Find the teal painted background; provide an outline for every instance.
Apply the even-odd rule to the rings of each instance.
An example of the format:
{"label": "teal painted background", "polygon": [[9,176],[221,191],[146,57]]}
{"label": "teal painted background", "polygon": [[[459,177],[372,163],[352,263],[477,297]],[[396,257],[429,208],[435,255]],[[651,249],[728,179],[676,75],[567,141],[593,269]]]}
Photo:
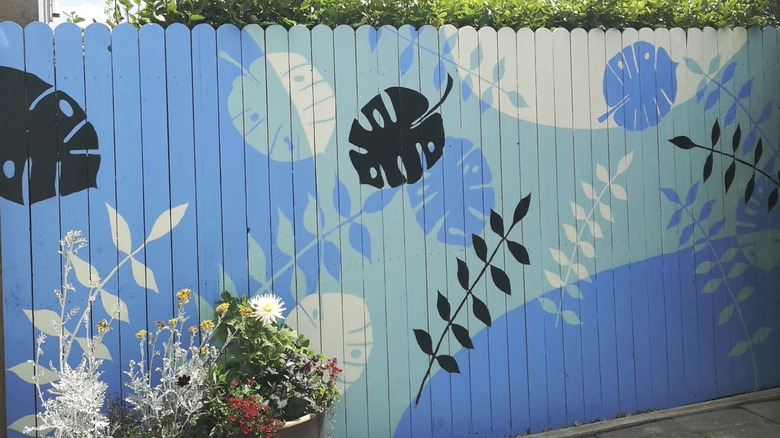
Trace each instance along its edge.
{"label": "teal painted background", "polygon": [[[8,434],[16,437],[37,408],[29,365],[38,332],[49,332],[61,277],[57,241],[69,229],[83,230],[91,243],[76,267],[76,280],[84,285],[93,271],[101,277],[103,292],[93,314],[96,321],[119,308],[121,322],[106,338],[104,376],[114,394],[122,395],[123,370],[136,354],[135,332],[174,315],[174,291],[187,286],[199,296],[187,311],[206,319],[221,290],[245,296],[272,291],[287,303],[287,321],[312,338],[314,346],[344,363],[344,393],[332,428],[335,437],[502,437],[704,400],[780,385],[780,293],[780,208],[776,207],[780,182],[780,83],[777,29],[569,31],[452,28],[262,28],[155,26],[117,28],[31,25],[24,29],[0,22],[0,66],[34,76],[52,86],[39,99],[66,94],[82,109],[98,137],[100,162],[95,186],[66,194],[63,156],[53,197],[30,203],[39,139],[30,131],[24,141],[0,140],[4,154],[22,154],[23,167],[4,157],[2,185],[21,177],[25,202],[0,199]],[[45,114],[31,102],[28,75],[28,101],[1,100],[3,114],[28,127],[47,122],[56,136],[77,114],[60,103],[58,112]],[[376,167],[357,165],[353,154],[385,159]],[[403,160],[402,182],[392,182],[389,170]],[[17,96],[6,81],[0,80],[0,96]]]}

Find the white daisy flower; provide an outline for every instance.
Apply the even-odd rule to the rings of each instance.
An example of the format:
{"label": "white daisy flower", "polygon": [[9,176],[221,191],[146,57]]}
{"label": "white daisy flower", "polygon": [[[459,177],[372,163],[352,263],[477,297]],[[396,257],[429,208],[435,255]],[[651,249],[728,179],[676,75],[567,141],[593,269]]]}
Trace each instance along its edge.
{"label": "white daisy flower", "polygon": [[284,303],[280,298],[271,293],[266,293],[266,294],[253,297],[248,301],[254,311],[252,316],[263,321],[264,324],[273,323],[278,319],[283,319],[282,312],[285,310]]}

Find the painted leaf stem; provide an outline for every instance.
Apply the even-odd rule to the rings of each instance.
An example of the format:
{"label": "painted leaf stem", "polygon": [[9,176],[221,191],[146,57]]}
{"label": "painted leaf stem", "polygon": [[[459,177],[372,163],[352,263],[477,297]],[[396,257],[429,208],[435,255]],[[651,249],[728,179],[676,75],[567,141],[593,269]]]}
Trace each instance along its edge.
{"label": "painted leaf stem", "polygon": [[470,349],[474,348],[468,329],[454,321],[471,297],[474,316],[489,327],[493,324],[487,305],[472,292],[489,268],[492,280],[497,289],[509,295],[511,294],[511,283],[505,271],[493,265],[492,261],[505,242],[516,260],[523,265],[530,264],[528,253],[524,245],[507,239],[513,229],[526,215],[530,206],[531,193],[520,200],[515,209],[511,226],[505,231],[503,218],[495,211],[491,211],[490,222],[492,231],[501,239],[488,257],[485,240],[476,234],[472,235],[474,252],[485,263],[476,277],[471,282],[469,267],[463,259],[457,259],[457,280],[466,293],[453,313],[448,299],[439,291],[437,297],[437,309],[440,317],[447,323],[434,348],[430,334],[421,328],[413,330],[417,342],[422,352],[428,356],[428,365],[417,394],[415,404],[419,403],[425,384],[431,374],[432,367],[435,362],[448,373],[460,373],[456,359],[449,355],[439,353],[444,340],[451,331],[459,343],[465,348]]}

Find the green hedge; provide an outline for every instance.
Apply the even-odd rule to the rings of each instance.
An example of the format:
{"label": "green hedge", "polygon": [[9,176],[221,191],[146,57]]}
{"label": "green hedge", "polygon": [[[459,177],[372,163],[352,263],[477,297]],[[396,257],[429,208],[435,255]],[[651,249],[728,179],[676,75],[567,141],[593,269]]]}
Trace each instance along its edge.
{"label": "green hedge", "polygon": [[151,23],[162,24],[182,23],[192,26],[203,22],[216,26],[230,22],[239,26],[255,23],[264,25],[277,23],[288,27],[297,24],[308,26],[322,24],[332,27],[344,24],[354,26],[366,24],[378,27],[385,25],[399,26],[409,24],[418,27],[429,24],[437,27],[448,23],[455,26],[530,28],[604,28],[679,27],[686,28],[778,25],[778,0],[502,0],[219,0],[106,0],[109,26],[126,21],[136,25]]}

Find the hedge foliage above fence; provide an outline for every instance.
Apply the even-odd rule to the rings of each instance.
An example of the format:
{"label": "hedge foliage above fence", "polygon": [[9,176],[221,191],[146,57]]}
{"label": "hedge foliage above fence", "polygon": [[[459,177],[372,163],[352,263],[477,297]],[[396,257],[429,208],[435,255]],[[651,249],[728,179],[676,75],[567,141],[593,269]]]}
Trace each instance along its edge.
{"label": "hedge foliage above fence", "polygon": [[313,25],[322,24],[333,27],[344,24],[354,26],[366,24],[374,26],[390,25],[398,27],[407,23],[414,26],[451,24],[455,26],[530,28],[604,28],[679,27],[683,28],[778,25],[778,0],[497,0],[219,0],[152,0],[144,3],[139,0],[106,0],[109,26],[127,21],[138,26],[149,23],[166,24],[181,23],[193,26],[202,22],[215,26],[230,23],[240,26],[251,24]]}

